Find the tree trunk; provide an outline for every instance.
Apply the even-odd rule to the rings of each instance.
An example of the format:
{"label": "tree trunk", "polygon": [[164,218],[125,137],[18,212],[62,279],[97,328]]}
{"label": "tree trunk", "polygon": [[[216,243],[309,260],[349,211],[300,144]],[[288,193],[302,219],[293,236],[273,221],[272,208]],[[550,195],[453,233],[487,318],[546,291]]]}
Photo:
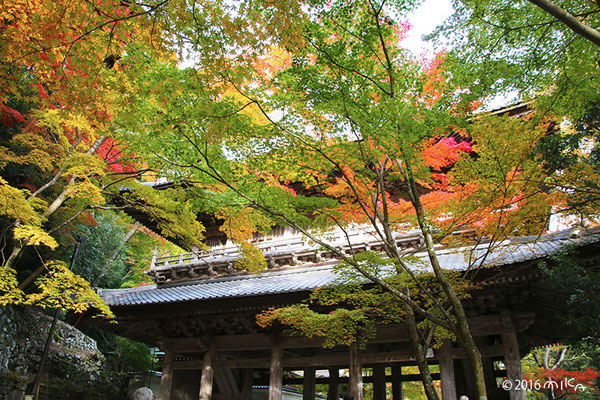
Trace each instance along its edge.
{"label": "tree trunk", "polygon": [[101,268],[99,272],[92,283],[97,284],[102,277],[104,277],[107,271],[110,266],[118,256],[121,251],[125,245],[129,242],[139,227],[140,223],[136,221],[134,225],[125,236],[122,242],[115,248],[110,256]]}
{"label": "tree trunk", "polygon": [[436,277],[447,297],[456,317],[456,323],[459,340],[464,348],[467,355],[471,362],[474,378],[479,400],[487,400],[487,393],[481,355],[474,341],[468,325],[467,318],[459,298],[447,278],[440,265],[434,248],[432,236],[428,228],[425,223],[422,212],[418,217],[425,239],[427,251]]}
{"label": "tree trunk", "polygon": [[600,32],[581,21],[576,17],[561,7],[548,0],[528,0],[533,4],[537,6],[555,18],[570,29],[576,34],[586,39],[600,47]]}
{"label": "tree trunk", "polygon": [[405,318],[409,339],[414,352],[417,364],[427,399],[430,400],[439,400],[433,381],[426,357],[426,349],[423,348],[419,336],[415,319],[411,309],[405,305],[406,314]]}
{"label": "tree trunk", "polygon": [[[65,188],[46,209],[43,213],[43,217],[47,218],[56,212],[61,205],[69,198],[69,189]],[[16,240],[12,239],[13,248],[11,254],[4,265],[6,267],[13,268],[17,260],[20,256],[26,245],[22,240]],[[100,136],[90,147],[85,153],[93,156],[107,138],[106,136]],[[28,277],[29,282],[36,277],[39,272],[32,274],[33,276]],[[15,227],[19,226],[21,220],[17,220],[13,223]],[[74,182],[75,178],[71,177],[68,182],[68,184]],[[60,178],[60,174],[56,174],[56,179]],[[21,285],[18,287],[22,289]]]}
{"label": "tree trunk", "polygon": [[437,280],[445,293],[456,317],[457,336],[471,362],[477,393],[479,400],[487,400],[487,393],[481,355],[474,341],[468,325],[467,318],[461,302],[452,285],[445,274],[439,262],[434,246],[433,238],[425,217],[425,212],[419,197],[410,165],[407,163],[407,170],[404,175],[407,181],[410,200],[415,210],[420,229],[424,237],[426,250],[433,270]]}
{"label": "tree trunk", "polygon": [[[19,240],[13,239],[12,242],[13,245],[11,253],[7,259],[4,265],[4,267],[15,269],[14,268],[17,260],[21,254],[22,251],[24,247],[22,240]],[[15,222],[15,228],[18,226]]]}

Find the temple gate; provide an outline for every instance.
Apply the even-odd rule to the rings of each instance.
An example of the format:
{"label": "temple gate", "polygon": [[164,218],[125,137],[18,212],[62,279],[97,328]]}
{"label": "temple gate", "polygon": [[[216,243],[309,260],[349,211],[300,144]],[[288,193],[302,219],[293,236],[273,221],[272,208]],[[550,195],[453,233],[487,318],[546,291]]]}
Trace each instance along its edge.
{"label": "temple gate", "polygon": [[[315,384],[328,384],[327,399],[338,399],[347,389],[361,400],[365,384],[373,387],[373,400],[403,399],[402,382],[420,381],[418,374],[405,372],[407,367],[416,366],[405,327],[400,324],[382,325],[363,348],[357,344],[323,349],[323,339],[293,335],[277,327],[262,329],[255,322],[255,315],[269,308],[295,304],[307,298],[313,289],[334,284],[339,278],[331,268],[339,261],[326,252],[321,252],[298,237],[259,243],[272,269],[257,276],[237,271],[231,267],[237,256],[236,250],[226,246],[216,247],[207,253],[192,253],[153,259],[150,273],[157,284],[132,289],[102,290],[101,294],[117,316],[118,324],[104,326],[120,335],[158,347],[164,351],[159,399],[251,400],[252,388],[268,387],[268,400],[281,400],[284,385],[303,385],[303,400],[315,399]],[[566,298],[544,286],[537,263],[567,245],[576,245],[582,258],[596,266],[600,233],[590,232],[571,232],[515,239],[490,253],[478,274],[476,283],[481,284],[464,303],[471,329],[483,357],[489,399],[524,399],[524,392],[502,390],[498,384],[505,377],[514,381],[523,378],[519,359],[532,348],[559,342],[566,332],[559,316],[565,310]],[[443,400],[454,400],[463,394],[475,399],[475,387],[465,350],[447,340],[439,349],[428,349],[428,362],[440,371],[433,373],[433,378],[440,381]],[[464,271],[466,263],[464,254],[454,249],[440,249],[438,253],[443,267],[455,271]],[[398,235],[398,245],[420,257],[421,238],[416,234]],[[358,234],[347,251],[356,251],[357,246],[377,250],[377,244]]]}

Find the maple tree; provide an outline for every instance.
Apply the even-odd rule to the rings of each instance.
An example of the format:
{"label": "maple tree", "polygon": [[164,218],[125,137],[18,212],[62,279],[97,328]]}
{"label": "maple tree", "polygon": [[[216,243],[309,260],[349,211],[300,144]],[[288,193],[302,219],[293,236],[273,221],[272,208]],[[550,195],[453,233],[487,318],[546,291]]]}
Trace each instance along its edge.
{"label": "maple tree", "polygon": [[[598,83],[597,42],[573,29],[573,24],[589,28],[592,35],[598,29],[600,10],[597,3],[576,1],[539,2],[535,1],[501,2],[460,1],[455,3],[455,14],[438,29],[436,37],[441,43],[448,39],[453,47],[452,58],[465,80],[479,79],[481,93],[501,97],[515,90],[522,99],[535,99],[529,104],[537,110],[532,120],[549,124],[548,134],[531,141],[530,151],[519,149],[523,160],[538,160],[539,166],[518,178],[524,185],[522,195],[539,196],[538,206],[532,211],[531,228],[555,214],[584,227],[597,225],[600,181],[598,162]],[[546,275],[546,283],[557,290],[566,292],[573,306],[563,319],[568,327],[568,341],[573,345],[597,333],[594,273],[580,262],[562,255],[560,264],[551,258],[542,269]],[[537,7],[539,3],[553,4],[563,9],[562,17]],[[512,217],[506,221],[511,224],[520,220]],[[479,177],[485,177],[485,171],[479,170]],[[564,18],[570,19],[572,24],[565,24]],[[536,137],[527,135],[528,141]]]}
{"label": "maple tree", "polygon": [[[102,136],[87,146],[79,126],[70,129],[66,122],[61,120],[54,123],[48,119],[35,118],[33,110],[28,117],[23,116],[23,123],[12,127],[13,132],[7,132],[4,151],[2,187],[3,221],[3,271],[16,278],[18,272],[21,276],[19,284],[1,294],[10,301],[23,296],[22,290],[40,274],[47,270],[51,263],[43,260],[53,252],[61,254],[56,236],[63,238],[63,252],[68,246],[68,240],[64,240],[65,234],[78,222],[94,223],[91,212],[95,209],[116,209],[124,207],[107,204],[116,197],[123,197],[117,185],[133,177],[140,177],[143,171],[131,167],[127,160],[113,152],[120,147],[110,139]],[[158,220],[175,222],[180,230],[188,222],[189,239],[195,241],[202,232],[202,227],[195,220],[195,212],[176,195],[178,200],[149,191],[143,207],[154,207]],[[51,280],[39,279],[36,284],[46,287],[69,298],[68,293],[62,286],[52,287],[51,283],[60,284],[59,275],[49,270]],[[19,262],[27,248],[31,248],[38,257],[39,262]],[[43,304],[37,295],[27,295],[29,304]],[[136,198],[130,195],[125,195],[125,204],[135,206]],[[138,183],[130,182],[131,187],[142,186]],[[59,270],[64,274],[70,274],[69,270]],[[40,265],[32,270],[29,265]],[[101,304],[99,297],[95,304]],[[70,281],[77,282],[75,276]],[[140,192],[148,190],[141,187]],[[49,293],[45,288],[43,293]]]}
{"label": "maple tree", "polygon": [[[63,293],[62,305],[71,306],[62,276],[71,272],[57,267],[51,270],[49,258],[64,257],[68,251],[70,231],[80,223],[94,224],[93,211],[129,208],[142,209],[155,221],[163,234],[181,239],[190,246],[201,242],[204,228],[196,219],[198,205],[179,187],[158,192],[140,182],[152,173],[124,141],[115,135],[115,115],[122,113],[128,101],[140,95],[140,86],[132,80],[139,72],[135,67],[146,57],[174,67],[184,52],[195,50],[195,61],[205,69],[195,76],[198,82],[210,82],[230,61],[230,46],[244,47],[250,52],[260,50],[271,37],[280,37],[283,30],[289,33],[282,42],[295,40],[294,26],[302,23],[297,3],[275,2],[265,5],[260,2],[247,2],[239,5],[217,2],[200,6],[194,2],[161,1],[140,3],[111,0],[45,2],[13,0],[7,3],[0,13],[0,124],[3,156],[1,160],[0,195],[2,231],[2,304],[26,301],[32,304],[45,304],[38,295],[29,293],[31,284],[41,275],[37,283],[49,297]],[[156,85],[150,89],[158,96],[170,96],[172,88]],[[250,64],[255,57],[247,53],[238,59],[239,64]],[[85,285],[73,276],[73,283]]]}
{"label": "maple tree", "polygon": [[574,346],[552,346],[535,349],[523,360],[525,384],[529,387],[533,398],[562,399],[560,398],[591,399],[598,397],[597,380],[600,376],[597,366],[592,357],[597,356],[598,348],[596,343],[589,343],[583,346],[579,344]]}
{"label": "maple tree", "polygon": [[[22,290],[42,272],[48,270],[48,274],[37,281],[43,292],[27,295],[27,302],[40,304],[59,305],[82,310],[70,302],[68,282],[72,282],[81,291],[82,305],[95,304],[106,316],[109,312],[85,281],[80,280],[64,267],[48,269],[52,262],[41,261],[41,266],[33,271],[18,262],[26,248],[53,250],[57,248],[56,233],[80,217],[85,218],[91,208],[106,205],[100,180],[113,172],[106,163],[127,165],[119,156],[110,160],[111,140],[107,134],[109,92],[100,90],[101,84],[111,73],[103,61],[112,51],[125,45],[123,40],[113,41],[112,35],[121,33],[116,27],[121,24],[112,4],[107,9],[87,7],[67,2],[15,2],[2,10],[2,49],[0,105],[2,112],[2,170],[3,228],[2,271],[12,277],[12,286],[2,291],[3,303],[23,301],[25,296]],[[65,23],[65,30],[56,29],[60,22]],[[96,296],[91,304],[86,296]],[[21,274],[21,281],[17,283],[17,274]]]}
{"label": "maple tree", "polygon": [[452,56],[456,62],[457,72],[470,82],[478,81],[477,89],[490,96],[505,95],[512,98],[516,93],[520,99],[536,99],[536,110],[541,111],[551,110],[553,115],[566,116],[572,119],[580,117],[589,105],[598,100],[597,44],[575,32],[559,17],[544,10],[539,3],[553,4],[563,9],[573,22],[596,30],[599,25],[600,10],[597,3],[582,1],[511,1],[490,3],[470,0],[455,2],[455,13],[441,25],[433,36],[439,42],[453,47]]}
{"label": "maple tree", "polygon": [[452,47],[451,58],[455,66],[455,77],[466,82],[478,82],[470,88],[490,98],[515,97],[530,101],[540,122],[552,120],[563,125],[552,134],[543,138],[531,156],[542,156],[550,174],[557,172],[544,183],[556,191],[573,192],[573,199],[568,199],[564,206],[583,221],[596,214],[598,199],[596,195],[599,181],[596,174],[597,164],[594,154],[598,143],[596,135],[598,124],[597,111],[599,82],[597,71],[597,44],[592,37],[598,33],[600,10],[597,3],[581,1],[527,1],[487,3],[478,1],[456,1],[454,14],[443,23],[431,37]]}
{"label": "maple tree", "polygon": [[[242,247],[241,269],[259,271],[267,265],[259,250],[247,242],[253,232],[268,232],[273,224],[291,225],[344,260],[341,267],[378,285],[380,299],[394,298],[394,314],[407,322],[428,398],[436,398],[418,329],[426,329],[439,339],[455,335],[471,357],[480,398],[486,397],[481,365],[461,304],[464,281],[451,279],[438,262],[433,241],[468,222],[495,239],[543,226],[551,205],[568,206],[563,194],[577,178],[581,162],[548,180],[549,169],[529,151],[542,142],[548,128],[545,115],[527,122],[495,117],[466,120],[483,93],[488,93],[502,71],[505,83],[529,66],[529,60],[515,53],[510,69],[497,58],[493,69],[472,79],[481,54],[465,50],[470,61],[457,63],[457,52],[441,53],[424,61],[411,56],[399,45],[409,26],[400,16],[415,4],[353,1],[325,4],[247,1],[239,4],[163,1],[146,4],[119,1],[58,2],[16,1],[0,14],[2,61],[0,65],[0,120],[3,132],[0,197],[4,237],[1,296],[3,303],[23,301],[22,289],[45,269],[29,271],[18,261],[27,248],[45,256],[44,248],[61,250],[54,236],[91,217],[90,211],[116,207],[108,201],[120,196],[125,205],[140,208],[157,221],[164,234],[183,237],[190,244],[202,240],[203,228],[195,219],[199,211],[223,218],[223,230]],[[589,67],[591,59],[574,57],[586,45],[574,40],[565,53],[566,68],[557,75],[547,56],[538,65],[534,90],[550,84],[574,89],[558,103],[579,110],[598,94],[594,83],[572,86],[568,68]],[[317,229],[337,226],[346,235],[351,224],[365,224],[384,245],[384,254],[345,252],[331,247]],[[433,274],[416,274],[392,235],[414,227],[421,229]],[[55,294],[67,291],[64,265],[53,264],[53,269],[39,281],[46,298],[63,305]],[[146,173],[155,172],[187,186],[159,192],[138,182]],[[361,308],[340,311],[346,319],[368,323]],[[594,210],[594,190],[588,190],[581,197]],[[594,180],[598,172],[588,167],[585,181]],[[193,67],[183,68],[176,61],[187,57]],[[548,181],[561,190],[545,191]],[[437,287],[422,283],[433,276]],[[29,300],[44,304],[38,293]],[[514,131],[522,137],[515,146]],[[323,318],[306,312],[306,318]]]}
{"label": "maple tree", "polygon": [[[123,121],[130,139],[157,169],[195,185],[207,208],[233,219],[225,225],[239,228],[229,234],[241,244],[251,230],[268,230],[269,224],[290,225],[336,255],[353,271],[389,292],[400,306],[402,319],[415,321],[424,319],[437,327],[437,335],[456,335],[473,362],[479,396],[486,397],[480,357],[471,336],[456,285],[450,281],[437,258],[433,242],[464,223],[478,221],[483,214],[492,214],[482,225],[487,229],[504,227],[498,235],[507,235],[528,224],[522,217],[509,228],[505,223],[507,214],[537,216],[526,211],[534,208],[543,194],[519,197],[527,179],[513,179],[517,176],[538,176],[539,164],[514,150],[492,178],[506,183],[501,192],[483,173],[497,146],[491,146],[487,153],[484,141],[473,144],[469,138],[472,131],[496,140],[496,145],[508,146],[511,129],[522,123],[522,130],[533,137],[522,148],[536,142],[545,128],[538,123],[506,122],[497,138],[486,125],[495,121],[487,118],[469,126],[466,119],[478,99],[455,79],[443,52],[425,61],[413,58],[398,45],[408,25],[395,22],[383,4],[357,1],[315,7],[303,34],[303,47],[295,49],[273,49],[268,57],[255,64],[256,74],[242,80],[230,78],[209,87],[199,86],[187,70],[154,68],[150,59],[139,81],[158,82],[180,89],[178,97],[155,99],[148,90],[130,108],[141,113],[141,121]],[[440,291],[434,292],[423,285],[394,241],[393,233],[416,226],[423,234],[428,258]],[[365,224],[384,245],[385,263],[381,254],[346,252],[328,245],[326,237],[313,230],[334,225],[345,235],[351,223]],[[476,145],[482,154],[479,174],[466,175],[469,157]],[[465,209],[449,218],[449,204],[469,204],[481,207],[483,195],[486,209]],[[410,344],[426,360],[417,333]],[[463,175],[447,174],[451,166],[463,163]],[[404,278],[392,285],[386,273]],[[411,292],[403,281],[413,281],[417,289]],[[163,138],[159,143],[147,139],[158,133]],[[488,192],[473,190],[478,185],[487,184]],[[436,398],[431,384],[427,391],[428,398]],[[419,368],[427,376],[426,361]]]}

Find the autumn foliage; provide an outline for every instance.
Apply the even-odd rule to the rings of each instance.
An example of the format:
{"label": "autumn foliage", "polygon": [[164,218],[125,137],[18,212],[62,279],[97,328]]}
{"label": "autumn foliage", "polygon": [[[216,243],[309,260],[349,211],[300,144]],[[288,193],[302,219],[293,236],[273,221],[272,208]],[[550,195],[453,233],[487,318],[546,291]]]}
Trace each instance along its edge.
{"label": "autumn foliage", "polygon": [[[140,46],[148,46],[152,36],[160,31],[160,24],[148,17],[158,6],[142,7],[134,3],[106,0],[88,2],[44,1],[23,1],[15,0],[5,4],[0,13],[1,60],[0,65],[0,147],[2,154],[0,161],[0,221],[2,228],[1,270],[3,281],[0,296],[2,304],[22,302],[44,306],[61,307],[80,313],[91,307],[99,310],[103,317],[111,316],[110,312],[84,279],[73,274],[55,258],[65,258],[72,229],[78,224],[95,224],[92,211],[119,208],[110,203],[133,178],[141,179],[146,169],[124,142],[114,137],[113,116],[121,110],[122,94],[135,91],[128,83],[128,67],[121,62],[126,52],[132,53]],[[168,58],[165,42],[154,41],[151,50],[155,56]],[[162,221],[169,218],[165,215],[157,215],[168,207],[163,195],[154,215]],[[201,235],[202,228],[191,218],[192,229],[187,231],[195,238]]]}
{"label": "autumn foliage", "polygon": [[596,381],[600,376],[600,371],[590,368],[586,368],[580,371],[571,371],[558,368],[554,369],[541,369],[533,373],[524,375],[524,379],[529,387],[536,391],[544,393],[548,393],[552,392],[557,399],[567,395],[571,398],[575,399],[583,396],[598,395],[599,393],[596,385]]}

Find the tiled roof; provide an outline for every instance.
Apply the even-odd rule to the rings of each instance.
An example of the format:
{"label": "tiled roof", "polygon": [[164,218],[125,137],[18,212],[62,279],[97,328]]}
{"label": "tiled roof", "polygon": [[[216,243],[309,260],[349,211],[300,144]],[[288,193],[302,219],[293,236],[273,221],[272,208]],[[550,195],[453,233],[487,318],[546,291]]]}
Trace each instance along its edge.
{"label": "tiled roof", "polygon": [[[209,279],[177,285],[150,285],[141,287],[124,289],[105,289],[100,291],[101,297],[111,306],[119,306],[181,302],[287,293],[307,291],[336,283],[341,283],[342,279],[333,269],[336,260],[325,265],[311,266],[286,270]],[[438,258],[443,268],[458,271],[467,270],[469,262],[477,266],[481,264],[486,267],[505,265],[536,259],[553,254],[568,245],[579,246],[600,242],[600,229],[584,231],[567,231],[539,236],[518,237],[496,246],[492,251],[488,252],[487,245],[481,245],[474,249],[466,249],[438,250]],[[425,252],[414,254],[409,263],[416,270],[427,270],[431,269]]]}
{"label": "tiled roof", "polygon": [[139,304],[162,303],[212,299],[251,296],[303,291],[311,290],[334,282],[337,277],[332,270],[331,265],[279,271],[202,280],[197,282],[168,286],[151,285],[129,289],[102,290],[101,295],[108,305],[120,305]]}

